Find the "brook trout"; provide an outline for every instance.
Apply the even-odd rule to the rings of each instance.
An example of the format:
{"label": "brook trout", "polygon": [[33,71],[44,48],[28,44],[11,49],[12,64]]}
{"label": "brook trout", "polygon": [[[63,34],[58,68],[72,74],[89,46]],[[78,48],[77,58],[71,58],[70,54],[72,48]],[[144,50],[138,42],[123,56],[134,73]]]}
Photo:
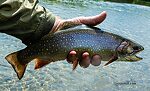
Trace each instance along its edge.
{"label": "brook trout", "polygon": [[28,46],[24,49],[13,53],[6,56],[6,60],[11,64],[17,74],[17,75],[20,80],[23,76],[27,65],[31,60],[35,59],[35,69],[41,68],[42,67],[52,62],[63,60],[67,57],[69,52],[73,50],[77,53],[76,57],[78,58],[77,61],[73,62],[73,65],[77,65],[75,67],[80,63],[80,58],[82,53],[84,52],[88,52],[90,57],[91,57],[96,54],[100,56],[102,61],[108,61],[107,65],[111,63],[116,60],[121,61],[127,61],[132,62],[141,60],[142,58],[136,56],[135,54],[145,49],[140,45],[128,39],[122,37],[115,34],[103,31],[101,29],[94,27],[89,27],[81,25],[78,25],[80,26],[70,28],[63,30],[57,32],[53,34],[49,34],[45,36],[38,42],[34,44]]}

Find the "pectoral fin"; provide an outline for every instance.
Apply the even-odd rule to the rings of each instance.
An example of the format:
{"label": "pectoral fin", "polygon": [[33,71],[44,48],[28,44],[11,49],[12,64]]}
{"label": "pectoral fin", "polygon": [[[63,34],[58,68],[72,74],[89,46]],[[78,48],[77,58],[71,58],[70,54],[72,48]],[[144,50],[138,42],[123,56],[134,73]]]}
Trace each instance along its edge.
{"label": "pectoral fin", "polygon": [[106,66],[111,63],[117,60],[118,58],[118,57],[115,53],[112,57],[104,66]]}
{"label": "pectoral fin", "polygon": [[44,66],[45,66],[51,62],[49,60],[45,60],[37,58],[35,60],[35,68],[33,69],[38,69]]}

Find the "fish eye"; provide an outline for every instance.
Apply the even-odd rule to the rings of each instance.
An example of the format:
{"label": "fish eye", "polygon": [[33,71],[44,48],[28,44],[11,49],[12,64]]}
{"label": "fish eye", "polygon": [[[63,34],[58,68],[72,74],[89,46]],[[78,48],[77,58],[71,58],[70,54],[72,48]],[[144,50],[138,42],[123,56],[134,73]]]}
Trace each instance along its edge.
{"label": "fish eye", "polygon": [[139,48],[140,47],[136,46],[131,47],[134,49],[132,50],[139,50]]}

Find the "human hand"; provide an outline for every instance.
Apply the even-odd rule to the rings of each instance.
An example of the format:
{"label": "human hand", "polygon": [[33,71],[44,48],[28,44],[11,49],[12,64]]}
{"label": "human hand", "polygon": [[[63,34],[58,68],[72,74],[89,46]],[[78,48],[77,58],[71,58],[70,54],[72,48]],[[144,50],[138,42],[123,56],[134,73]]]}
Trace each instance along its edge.
{"label": "human hand", "polygon": [[[94,16],[86,17],[79,17],[71,19],[63,20],[57,17],[56,16],[56,20],[54,25],[51,31],[54,33],[55,32],[65,28],[74,26],[83,24],[86,25],[95,26],[99,24],[105,20],[106,16],[107,15],[105,11],[104,11],[98,15]],[[67,61],[68,62],[72,64],[73,64],[73,70],[77,67],[78,63],[78,60],[80,60],[79,63],[80,66],[84,68],[86,68],[91,64],[95,66],[99,66],[101,63],[101,57],[98,55],[93,55],[91,59],[89,55],[91,55],[87,52],[84,52],[81,56],[81,58],[79,59],[75,56],[77,55],[76,51],[71,51],[69,54],[68,52]]]}
{"label": "human hand", "polygon": [[56,16],[56,19],[53,27],[51,31],[51,32],[55,32],[65,27],[71,27],[73,24],[73,26],[78,25],[84,24],[85,25],[95,26],[99,24],[105,20],[106,16],[107,15],[105,11],[103,11],[103,12],[99,14],[94,16],[84,17],[78,17],[70,19],[64,20],[63,20],[60,18]]}

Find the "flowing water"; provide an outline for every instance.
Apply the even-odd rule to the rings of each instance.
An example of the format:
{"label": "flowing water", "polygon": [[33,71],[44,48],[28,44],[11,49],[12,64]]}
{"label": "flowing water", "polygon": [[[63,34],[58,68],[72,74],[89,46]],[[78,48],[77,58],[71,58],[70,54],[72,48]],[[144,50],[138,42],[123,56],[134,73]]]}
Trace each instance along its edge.
{"label": "flowing water", "polygon": [[9,90],[14,91],[19,90],[30,91],[28,90],[35,91],[119,91],[149,91],[150,89],[150,49],[150,7],[137,5],[125,4],[112,3],[106,2],[101,2],[86,0],[52,0],[48,1],[47,0],[43,1],[40,1],[41,4],[57,15],[65,19],[80,16],[90,16],[98,14],[103,11],[107,11],[108,15],[106,20],[101,24],[96,27],[107,29],[105,30],[125,37],[133,40],[139,43],[144,46],[145,50],[139,54],[143,59],[142,61],[130,63],[128,62],[115,62],[108,66],[103,68],[104,62],[102,62],[102,65],[98,67],[91,66],[86,69],[82,68],[78,66],[76,71],[72,72],[71,65],[64,61],[55,62],[48,65],[39,70],[34,70],[34,64],[32,61],[28,66],[26,72],[22,80],[18,80],[16,75],[14,71],[8,62],[4,59],[6,55],[15,51],[25,48],[25,45],[21,43],[21,41],[15,38],[5,34],[0,33],[0,60],[1,58],[0,65],[0,91],[7,91]]}

